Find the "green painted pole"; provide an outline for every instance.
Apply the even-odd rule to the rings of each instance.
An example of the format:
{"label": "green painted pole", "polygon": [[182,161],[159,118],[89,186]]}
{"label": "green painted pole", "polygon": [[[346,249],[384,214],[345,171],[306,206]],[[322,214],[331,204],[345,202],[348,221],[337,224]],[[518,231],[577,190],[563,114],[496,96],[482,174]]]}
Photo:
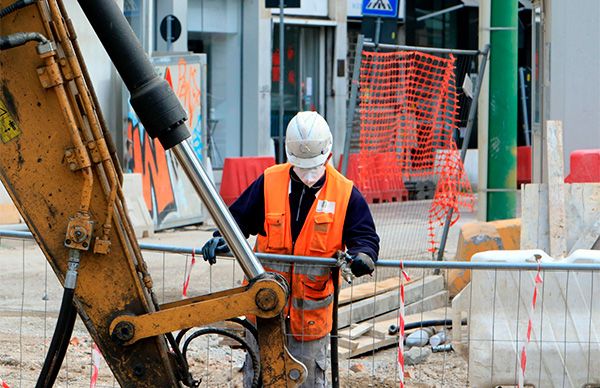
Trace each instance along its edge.
{"label": "green painted pole", "polygon": [[491,0],[490,57],[489,110],[488,171],[487,221],[512,218],[516,216],[516,157],[517,135],[517,56],[518,42],[517,38],[518,0]]}

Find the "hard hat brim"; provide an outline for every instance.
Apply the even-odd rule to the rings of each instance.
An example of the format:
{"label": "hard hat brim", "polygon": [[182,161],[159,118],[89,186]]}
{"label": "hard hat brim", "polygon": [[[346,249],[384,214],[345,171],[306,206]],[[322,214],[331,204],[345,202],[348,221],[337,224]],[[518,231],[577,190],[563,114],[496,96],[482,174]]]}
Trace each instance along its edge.
{"label": "hard hat brim", "polygon": [[288,162],[294,166],[301,168],[312,168],[317,167],[324,164],[327,160],[329,156],[330,152],[324,154],[318,155],[312,158],[299,158],[286,152],[288,160]]}

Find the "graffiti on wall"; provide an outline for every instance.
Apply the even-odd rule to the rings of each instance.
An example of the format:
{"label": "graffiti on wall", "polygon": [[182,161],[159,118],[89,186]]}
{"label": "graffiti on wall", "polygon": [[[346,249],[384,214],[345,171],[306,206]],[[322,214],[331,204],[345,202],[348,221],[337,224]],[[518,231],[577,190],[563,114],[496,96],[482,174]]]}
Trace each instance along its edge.
{"label": "graffiti on wall", "polygon": [[[138,173],[142,175],[144,199],[157,230],[196,223],[203,219],[201,202],[177,161],[171,157],[170,152],[166,152],[160,143],[150,138],[129,104],[125,134],[126,138],[124,166],[127,172]],[[181,102],[188,116],[187,124],[193,134],[190,141],[198,157],[202,160],[204,143],[203,136],[203,96],[201,72],[203,71],[201,56],[188,56],[184,57],[165,57],[153,58],[157,73],[167,81]]]}

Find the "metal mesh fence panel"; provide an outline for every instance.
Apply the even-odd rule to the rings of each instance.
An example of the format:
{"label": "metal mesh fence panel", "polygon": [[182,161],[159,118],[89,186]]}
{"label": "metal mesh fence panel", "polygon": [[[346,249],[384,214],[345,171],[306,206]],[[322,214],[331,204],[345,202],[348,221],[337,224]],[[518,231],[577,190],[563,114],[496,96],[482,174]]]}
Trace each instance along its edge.
{"label": "metal mesh fence panel", "polygon": [[[577,266],[568,262],[552,264],[480,262],[441,262],[405,261],[408,278],[403,276],[398,262],[381,263],[367,283],[347,285],[340,290],[338,311],[339,375],[341,387],[365,386],[394,387],[399,386],[402,367],[398,362],[400,338],[398,327],[400,306],[404,308],[405,333],[403,354],[405,386],[468,387],[489,387],[517,385],[576,387],[600,385],[599,365],[596,361],[600,355],[600,301],[595,296],[600,279],[600,266],[595,260]],[[30,241],[1,238],[0,242],[1,280],[3,286],[0,296],[0,379],[10,387],[29,387],[34,385],[55,325],[62,290],[38,247]],[[160,301],[168,302],[182,299],[183,287],[189,278],[187,293],[190,297],[239,286],[243,280],[242,271],[233,258],[220,258],[215,266],[209,266],[197,255],[175,252],[165,245],[165,251],[145,251],[144,256],[155,281],[155,291]],[[219,334],[209,334],[190,342],[187,356],[193,376],[202,379],[201,387],[241,387],[245,352],[234,342]],[[93,380],[97,388],[118,386],[82,323],[78,320],[56,387],[88,387]],[[448,267],[460,265],[471,270],[472,282],[451,301],[446,288]],[[414,342],[423,339],[420,330],[427,336],[444,336],[440,346],[419,346]],[[232,323],[218,323],[211,325],[244,336],[244,329]],[[330,262],[321,260],[312,264],[300,263],[296,265],[332,266]],[[441,269],[441,275],[430,275],[433,268]],[[405,294],[401,299],[400,288],[403,281]],[[192,334],[192,330],[182,337],[182,342]],[[191,267],[192,256],[198,261]]]}
{"label": "metal mesh fence panel", "polygon": [[462,142],[461,135],[464,131],[472,101],[469,94],[477,71],[477,52],[459,53],[444,52],[428,53],[391,46],[378,49],[366,48],[362,51],[360,73],[352,77],[359,82],[355,107],[354,120],[350,136],[347,176],[352,179],[370,203],[378,232],[382,238],[381,259],[423,259],[435,257],[440,245],[440,231],[451,208],[453,212],[452,223],[459,219],[459,209],[471,210],[475,203],[457,148]]}

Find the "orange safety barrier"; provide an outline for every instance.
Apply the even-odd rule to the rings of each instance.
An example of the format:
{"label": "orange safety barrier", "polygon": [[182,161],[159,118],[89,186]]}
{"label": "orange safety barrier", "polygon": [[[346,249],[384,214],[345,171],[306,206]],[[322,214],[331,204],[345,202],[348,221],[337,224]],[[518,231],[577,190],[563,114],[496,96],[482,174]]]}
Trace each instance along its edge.
{"label": "orange safety barrier", "polygon": [[428,218],[431,250],[435,249],[434,225],[443,225],[450,209],[454,211],[454,222],[459,215],[459,207],[471,208],[474,201],[470,185],[458,154],[453,135],[457,125],[458,103],[453,56],[443,57],[415,51],[381,52],[364,51],[360,71],[360,126],[359,149],[353,172],[359,174],[354,179],[367,197],[384,202],[407,200],[407,192],[404,182],[413,181],[429,181],[437,183]]}
{"label": "orange safety barrier", "polygon": [[220,190],[220,194],[224,201],[228,206],[232,204],[252,182],[258,178],[263,173],[265,169],[275,164],[275,157],[238,157],[236,158],[225,158],[224,163],[222,180]]}
{"label": "orange safety barrier", "polygon": [[[347,178],[351,180],[365,198],[368,203],[395,202],[404,201],[408,199],[408,192],[405,187],[400,171],[398,170],[396,174],[392,174],[383,177],[368,173],[371,171],[378,171],[383,170],[386,165],[394,162],[395,155],[392,153],[386,153],[371,155],[367,153],[350,154],[348,162],[347,174]],[[338,170],[341,170],[343,156],[341,154],[338,165]]]}
{"label": "orange safety barrier", "polygon": [[517,149],[517,187],[521,187],[521,184],[526,184],[531,183],[532,173],[531,147],[532,146],[518,146]]}
{"label": "orange safety barrier", "polygon": [[587,150],[577,150],[572,152],[570,156],[570,174],[565,179],[565,183],[589,183],[600,182],[600,149],[591,149]]}

